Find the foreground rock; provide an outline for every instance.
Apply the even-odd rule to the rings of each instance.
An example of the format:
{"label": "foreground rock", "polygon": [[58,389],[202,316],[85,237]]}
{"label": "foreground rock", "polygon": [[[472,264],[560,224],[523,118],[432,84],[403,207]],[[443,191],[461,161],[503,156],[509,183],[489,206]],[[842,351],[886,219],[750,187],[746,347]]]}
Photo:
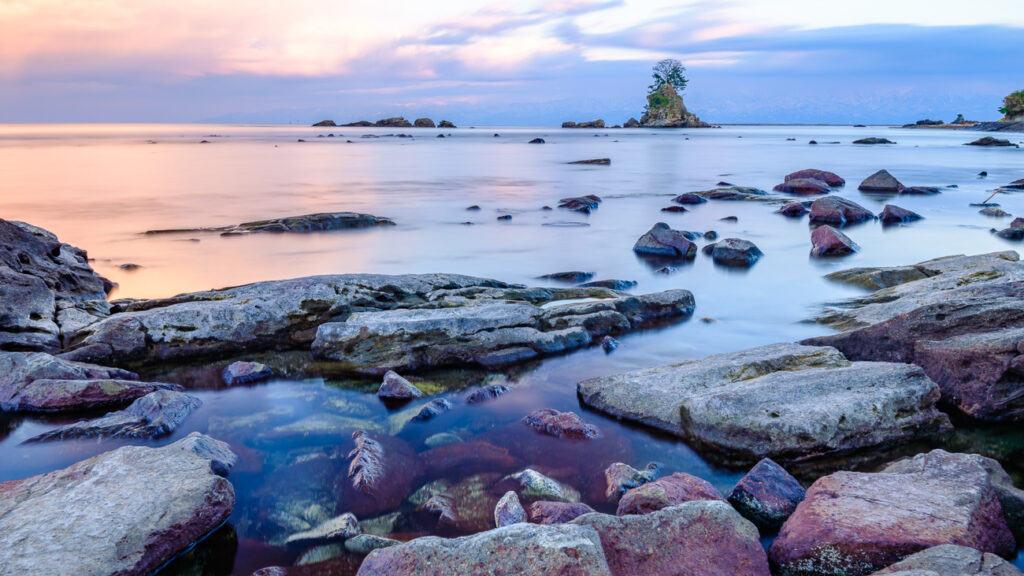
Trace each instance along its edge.
{"label": "foreground rock", "polygon": [[675,257],[689,259],[695,258],[697,248],[696,244],[690,240],[685,232],[673,229],[666,223],[658,222],[651,229],[637,240],[632,250],[638,254],[652,256]]}
{"label": "foreground rock", "polygon": [[753,242],[735,238],[727,238],[718,242],[706,245],[703,249],[704,253],[710,255],[716,264],[733,267],[751,267],[764,254]]}
{"label": "foreground rock", "polygon": [[1020,576],[1022,572],[1005,560],[992,553],[984,553],[969,547],[947,544],[930,548],[912,555],[901,561],[875,573],[876,576],[896,574],[912,572],[914,576]]}
{"label": "foreground rock", "polygon": [[773,190],[786,193],[801,195],[828,194],[831,190],[831,186],[825,182],[814,178],[798,178],[794,179],[788,179],[783,183],[775,186]]}
{"label": "foreground rock", "polygon": [[365,559],[359,571],[360,576],[543,576],[554,574],[562,576],[611,576],[598,535],[594,528],[572,525],[547,526],[534,524],[517,523],[509,526],[462,538],[446,539],[435,537],[422,537],[403,544],[373,551]]}
{"label": "foreground rock", "polygon": [[597,427],[584,421],[580,416],[573,412],[562,412],[552,409],[537,409],[522,419],[523,423],[532,429],[540,433],[558,438],[565,438],[577,440],[589,440],[599,438],[601,433]]}
{"label": "foreground rock", "polygon": [[707,481],[695,476],[684,473],[676,473],[669,476],[657,479],[641,485],[626,492],[619,501],[616,514],[620,516],[632,514],[648,514],[669,507],[692,501],[707,500],[725,501],[722,495]]}
{"label": "foreground rock", "polygon": [[694,501],[642,515],[615,516],[597,513],[584,515],[572,521],[571,525],[590,526],[598,532],[611,573],[617,576],[647,575],[768,576],[769,566],[756,528],[723,501]]}
{"label": "foreground rock", "polygon": [[196,397],[174,390],[160,389],[136,400],[124,410],[113,412],[102,417],[62,426],[31,438],[27,442],[89,438],[127,438],[150,439],[162,437],[174,431],[202,402]]}
{"label": "foreground rock", "polygon": [[871,211],[852,201],[838,196],[828,196],[816,200],[811,204],[809,222],[841,226],[858,223],[874,219],[875,215]]}
{"label": "foreground rock", "polygon": [[413,490],[421,471],[420,461],[410,447],[397,438],[373,434],[359,429],[351,434],[356,446],[348,455],[350,462],[347,477],[341,481],[341,508],[360,517],[367,518],[397,508]]}
{"label": "foreground rock", "polygon": [[792,180],[807,179],[812,179],[824,182],[831,187],[841,187],[845,185],[845,180],[835,173],[816,169],[805,169],[786,175],[784,179],[787,183]]}
{"label": "foreground rock", "polygon": [[903,192],[906,187],[886,170],[882,169],[868,177],[859,185],[858,189],[863,192],[889,194],[899,194]]}
{"label": "foreground rock", "polygon": [[388,218],[350,212],[338,212],[336,213],[322,213],[242,223],[237,225],[221,227],[193,228],[155,230],[146,231],[148,235],[205,232],[217,232],[224,236],[267,232],[286,233],[303,233],[395,225],[394,221]]}
{"label": "foreground rock", "polygon": [[231,454],[227,446],[208,437],[194,434],[178,442],[161,448],[125,447],[83,461],[63,470],[0,484],[0,546],[4,551],[2,571],[6,574],[105,576],[112,574],[139,575],[151,574],[172,558],[221,525],[229,517],[234,505],[234,490],[229,482],[212,471],[211,460],[193,452],[200,446]]}
{"label": "foreground rock", "polygon": [[297,533],[289,537],[285,543],[292,545],[306,545],[321,544],[334,541],[343,541],[358,535],[362,532],[355,516],[349,512],[327,521],[307,531]]}
{"label": "foreground rock", "polygon": [[843,256],[854,253],[859,250],[859,246],[851,239],[842,232],[828,225],[823,225],[814,229],[811,235],[812,248],[810,253],[812,257],[832,257]]}
{"label": "foreground rock", "polygon": [[585,503],[573,503],[549,501],[539,501],[531,504],[528,513],[530,522],[541,524],[560,524],[567,523],[578,517],[595,511]]}
{"label": "foreground rock", "polygon": [[805,458],[904,442],[945,432],[950,428],[948,418],[934,407],[940,390],[918,367],[880,362],[850,362],[834,348],[776,344],[683,363],[580,382],[576,388],[583,404],[619,418],[651,426],[687,439],[712,459],[748,461],[764,458],[782,459]]}
{"label": "foreground rock", "polygon": [[661,465],[654,462],[649,463],[643,470],[638,470],[624,463],[617,462],[608,466],[605,471],[606,486],[606,497],[610,500],[617,500],[624,494],[630,490],[657,479],[661,473]]}
{"label": "foreground rock", "polygon": [[494,518],[495,526],[499,528],[505,526],[514,524],[527,522],[528,518],[526,512],[522,506],[517,495],[514,491],[508,491],[499,500],[494,509]]}
{"label": "foreground rock", "polygon": [[784,469],[770,459],[762,459],[737,484],[728,497],[729,501],[739,513],[759,527],[766,530],[777,530],[795,510],[797,506],[805,498],[805,491],[802,485]]}
{"label": "foreground rock", "polygon": [[893,205],[887,204],[878,215],[878,219],[885,225],[892,225],[912,222],[923,218],[921,215],[906,209]]}
{"label": "foreground rock", "polygon": [[806,498],[787,521],[768,551],[771,560],[781,573],[814,575],[829,574],[866,575],[895,563],[914,553],[942,544],[956,544],[1005,556],[1012,554],[1015,545],[987,471],[969,457],[937,450],[915,458],[918,466],[904,472],[865,473],[839,472],[819,479],[808,489]]}
{"label": "foreground rock", "polygon": [[377,396],[384,399],[407,400],[424,396],[423,392],[410,382],[393,371],[388,371],[384,376],[383,380],[377,392]]}

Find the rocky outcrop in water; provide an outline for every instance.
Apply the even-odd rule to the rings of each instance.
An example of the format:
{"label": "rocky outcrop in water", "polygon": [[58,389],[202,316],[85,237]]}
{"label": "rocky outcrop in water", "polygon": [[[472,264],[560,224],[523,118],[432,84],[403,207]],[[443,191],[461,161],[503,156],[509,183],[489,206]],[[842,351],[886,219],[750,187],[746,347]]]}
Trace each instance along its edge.
{"label": "rocky outcrop in water", "polygon": [[857,189],[863,192],[889,194],[898,194],[903,193],[905,187],[890,173],[887,170],[883,169],[864,179]]}
{"label": "rocky outcrop in water", "polygon": [[813,223],[827,224],[840,227],[849,224],[859,223],[874,219],[875,215],[871,211],[852,201],[838,196],[828,196],[816,199],[811,205],[809,220]]}
{"label": "rocky outcrop in water", "polygon": [[832,257],[843,256],[854,253],[859,250],[859,246],[851,239],[842,232],[828,225],[820,225],[812,231],[811,238],[812,247],[810,254],[813,257]]}
{"label": "rocky outcrop in water", "polygon": [[5,550],[1,570],[6,574],[105,576],[112,574],[139,575],[151,574],[223,523],[233,510],[235,498],[232,484],[214,472],[215,468],[226,470],[201,454],[208,453],[232,454],[225,444],[195,433],[163,448],[123,447],[100,455],[55,472],[0,484],[0,549]]}
{"label": "rocky outcrop in water", "polygon": [[165,436],[172,432],[196,409],[203,403],[199,399],[186,393],[168,389],[160,389],[139,398],[123,410],[110,413],[102,417],[66,425],[33,437],[25,442],[34,442],[89,438],[126,438],[149,439]]}
{"label": "rocky outcrop in water", "polygon": [[705,245],[702,251],[710,256],[716,264],[733,267],[750,267],[759,260],[763,253],[754,243],[746,240],[734,238],[727,238],[712,244]]}
{"label": "rocky outcrop in water", "polygon": [[1013,143],[1005,139],[999,139],[987,136],[964,144],[966,145],[984,147],[1010,147],[1019,148],[1019,145]]}
{"label": "rocky outcrop in water", "polygon": [[687,110],[682,98],[671,84],[664,84],[656,91],[647,96],[648,108],[639,121],[639,126],[650,128],[710,128],[710,125],[702,121],[698,117]]}
{"label": "rocky outcrop in water", "polygon": [[350,212],[338,212],[336,213],[321,213],[241,223],[233,226],[152,230],[145,232],[149,235],[207,232],[216,232],[224,236],[228,236],[255,233],[304,233],[364,228],[379,226],[392,226],[396,223],[388,218]]}
{"label": "rocky outcrop in water", "polygon": [[667,223],[659,222],[637,240],[633,247],[634,252],[641,255],[660,257],[692,259],[696,256],[697,247],[686,232],[672,229]]}
{"label": "rocky outcrop in water", "polygon": [[561,126],[563,128],[605,128],[605,123],[603,119],[598,119],[591,121],[586,121],[578,123],[571,121],[563,122]]}
{"label": "rocky outcrop in water", "polygon": [[793,180],[806,179],[812,179],[824,182],[831,187],[841,187],[845,185],[845,180],[836,174],[832,172],[816,169],[805,169],[786,175],[784,179],[786,183]]}

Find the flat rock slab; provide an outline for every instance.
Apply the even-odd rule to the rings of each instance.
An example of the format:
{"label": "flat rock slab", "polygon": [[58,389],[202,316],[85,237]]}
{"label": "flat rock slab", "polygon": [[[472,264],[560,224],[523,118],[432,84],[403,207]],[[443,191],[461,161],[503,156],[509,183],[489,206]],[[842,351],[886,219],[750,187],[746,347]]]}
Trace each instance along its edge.
{"label": "flat rock slab", "polygon": [[561,576],[611,576],[597,532],[593,528],[571,525],[548,526],[533,524],[518,523],[471,536],[453,539],[422,537],[403,544],[373,551],[365,559],[359,571],[359,576],[546,576],[554,574]]}
{"label": "flat rock slab", "polygon": [[210,460],[194,453],[185,443],[186,439],[161,448],[125,447],[85,460],[59,471],[0,484],[0,549],[5,550],[0,572],[5,575],[30,574],[41,576],[107,576],[111,574],[148,575],[223,523],[234,507],[234,491],[230,482],[213,472]]}
{"label": "flat rock slab", "polygon": [[151,230],[146,232],[146,235],[206,232],[215,232],[225,235],[234,235],[269,232],[276,233],[303,233],[395,225],[394,221],[388,218],[350,212],[340,212],[336,213],[321,213],[241,223],[233,226]]}
{"label": "flat rock slab", "polygon": [[598,532],[611,573],[616,576],[652,575],[665,576],[769,576],[769,567],[765,553],[760,543],[757,529],[723,501],[694,501],[642,515],[615,516],[597,513],[583,515],[572,521],[569,525],[590,526]]}
{"label": "flat rock slab", "polygon": [[962,455],[937,450],[923,456],[920,467],[904,473],[873,473],[839,472],[819,479],[808,489],[806,498],[787,521],[768,551],[772,563],[781,573],[805,576],[836,574],[855,576],[870,574],[925,549],[942,544],[957,544],[1005,556],[1012,554],[1016,545],[1004,517],[988,472],[975,461]]}
{"label": "flat rock slab", "polygon": [[33,442],[88,438],[137,438],[150,439],[165,436],[173,431],[196,409],[203,403],[199,399],[186,393],[173,390],[157,390],[136,400],[124,410],[113,412],[102,417],[66,425],[33,437],[25,442]]}
{"label": "flat rock slab", "polygon": [[577,391],[583,404],[613,416],[665,430],[706,449],[707,457],[732,458],[743,461],[768,457],[785,460],[848,451],[908,441],[950,430],[948,418],[934,407],[939,397],[938,387],[917,367],[899,364],[870,362],[850,362],[834,348],[776,344],[672,365],[579,382]]}
{"label": "flat rock slab", "polygon": [[910,571],[916,576],[1019,576],[1023,573],[1007,561],[994,554],[981,552],[972,548],[948,544],[933,547],[913,555],[893,565],[874,573],[875,576],[897,574],[908,576]]}

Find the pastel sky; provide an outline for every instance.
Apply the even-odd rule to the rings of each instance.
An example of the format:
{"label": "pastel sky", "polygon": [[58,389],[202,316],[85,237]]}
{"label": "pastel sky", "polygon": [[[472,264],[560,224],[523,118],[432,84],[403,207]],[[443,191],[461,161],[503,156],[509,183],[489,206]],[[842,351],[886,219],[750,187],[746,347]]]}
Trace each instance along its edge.
{"label": "pastel sky", "polygon": [[687,66],[690,85],[685,95],[687,107],[710,122],[906,122],[927,117],[949,121],[958,113],[976,119],[995,119],[1003,96],[1024,86],[1024,0],[506,0],[494,1],[448,0],[0,0],[0,122],[310,122],[325,118],[346,121],[394,116],[446,118],[461,124],[548,124],[601,117],[613,124],[641,114],[651,64],[662,57],[679,58]]}

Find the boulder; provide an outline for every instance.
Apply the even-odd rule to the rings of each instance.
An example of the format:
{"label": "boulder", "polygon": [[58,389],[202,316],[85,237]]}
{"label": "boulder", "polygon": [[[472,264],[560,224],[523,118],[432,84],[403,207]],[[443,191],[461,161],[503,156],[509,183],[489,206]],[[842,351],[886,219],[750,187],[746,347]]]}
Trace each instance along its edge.
{"label": "boulder", "polygon": [[769,576],[769,565],[756,528],[731,508],[727,503],[719,501],[695,501],[670,507],[649,514],[618,516],[597,513],[587,514],[575,519],[569,525],[588,526],[597,531],[611,573],[616,576],[652,575],[667,576]]}
{"label": "boulder", "polygon": [[245,362],[239,361],[231,364],[224,368],[222,372],[222,378],[225,383],[230,386],[237,384],[244,384],[251,383],[267,379],[274,376],[274,371],[262,363],[252,362]]}
{"label": "boulder", "polygon": [[887,170],[882,169],[863,180],[858,189],[863,192],[873,193],[894,194],[898,194],[904,192],[904,186],[893,176]]}
{"label": "boulder", "polygon": [[597,427],[584,421],[579,415],[573,412],[562,412],[552,409],[538,409],[523,418],[522,422],[530,428],[542,434],[559,438],[565,438],[577,440],[589,440],[599,438],[600,433]]}
{"label": "boulder", "polygon": [[812,179],[824,182],[831,187],[841,187],[845,185],[845,180],[834,173],[826,171],[814,169],[805,169],[787,175],[784,179],[787,183],[792,180],[807,179]]}
{"label": "boulder", "polygon": [[986,147],[1012,147],[1019,148],[1019,145],[1013,143],[1005,139],[999,139],[987,136],[965,144],[966,145]]}
{"label": "boulder", "polygon": [[554,574],[561,576],[611,576],[597,532],[592,528],[567,524],[554,526],[520,523],[461,538],[447,539],[436,537],[422,537],[403,544],[373,551],[365,559],[359,571],[359,576],[546,576]]}
{"label": "boulder", "polygon": [[571,487],[529,468],[522,471],[512,474],[505,479],[512,480],[518,484],[519,494],[523,499],[568,502],[578,502],[580,498],[580,493]]}
{"label": "boulder", "polygon": [[359,429],[352,434],[356,447],[347,455],[350,460],[347,477],[342,482],[340,508],[361,517],[371,517],[397,508],[413,490],[422,469],[419,461],[412,449],[399,439],[370,433]]}
{"label": "boulder", "polygon": [[978,210],[980,214],[991,217],[1006,217],[1011,216],[1011,214],[997,207],[993,206],[989,206]]}
{"label": "boulder", "polygon": [[799,218],[808,213],[809,211],[808,207],[803,202],[791,202],[786,204],[775,212],[791,218]]}
{"label": "boulder", "polygon": [[602,201],[601,198],[595,195],[588,195],[586,196],[564,198],[559,201],[558,208],[565,208],[574,211],[586,214],[590,214],[593,210],[597,209]]}
{"label": "boulder", "polygon": [[816,199],[810,207],[810,222],[840,226],[862,222],[874,219],[874,214],[867,209],[852,201],[838,196],[828,196]]}
{"label": "boulder", "polygon": [[584,503],[577,502],[575,503],[544,501],[538,501],[532,503],[529,508],[529,521],[538,524],[564,524],[582,515],[594,512],[593,508]]}
{"label": "boulder", "polygon": [[432,128],[436,127],[434,122],[429,118],[419,118],[414,121],[413,126],[420,128]]}
{"label": "boulder", "polygon": [[805,499],[786,522],[769,549],[769,558],[781,573],[803,575],[846,574],[853,576],[867,575],[933,546],[955,544],[1005,556],[1012,554],[1015,545],[987,471],[975,461],[964,456],[937,450],[917,457],[913,468],[899,472],[865,473],[841,471],[819,479],[808,490]]}
{"label": "boulder", "polygon": [[788,179],[784,182],[775,186],[774,191],[800,195],[826,194],[830,192],[832,187],[824,181],[812,178],[798,178],[794,179]]}
{"label": "boulder", "polygon": [[716,243],[707,245],[703,249],[704,253],[710,255],[716,264],[734,267],[748,267],[753,265],[764,253],[753,243],[749,241],[735,238],[726,238]]}
{"label": "boulder", "polygon": [[25,442],[34,442],[88,438],[128,438],[151,439],[168,435],[176,429],[202,402],[197,398],[182,392],[168,389],[159,389],[137,399],[124,410],[113,412],[99,418],[68,424],[30,438]]}
{"label": "boulder", "polygon": [[660,478],[631,489],[624,494],[619,501],[616,514],[620,516],[631,514],[646,514],[669,507],[692,501],[703,500],[715,500],[724,501],[722,495],[707,481],[695,476],[684,473],[675,473],[669,476]]}
{"label": "boulder", "polygon": [[785,521],[795,510],[797,506],[805,498],[805,490],[801,484],[781,466],[766,458],[758,462],[736,485],[728,496],[728,500],[739,513],[763,530],[769,531],[779,529]]}
{"label": "boulder", "polygon": [[524,523],[528,521],[526,512],[522,506],[517,495],[514,491],[508,491],[497,503],[494,510],[494,520],[496,527],[500,528],[506,526],[518,523]]}
{"label": "boulder", "polygon": [[812,248],[810,254],[814,257],[830,257],[847,255],[855,252],[859,250],[859,246],[843,233],[829,225],[824,225],[816,227],[811,235]]}
{"label": "boulder", "polygon": [[184,443],[187,439],[159,448],[133,446],[120,448],[77,463],[65,469],[25,479],[0,483],[0,549],[4,549],[3,572],[9,574],[104,576],[112,574],[138,575],[151,574],[226,521],[234,506],[234,491],[231,483],[212,471],[211,461],[191,451]]}
{"label": "boulder", "polygon": [[673,202],[686,205],[694,205],[708,202],[707,199],[694,193],[685,193],[672,199]]}
{"label": "boulder", "polygon": [[684,438],[710,458],[746,462],[768,457],[775,459],[814,458],[837,452],[847,452],[937,435],[950,429],[949,419],[935,408],[940,389],[915,366],[878,362],[850,362],[835,348],[777,344],[672,365],[581,381],[576,388],[582,404],[621,419],[654,427]]}
{"label": "boulder", "polygon": [[339,212],[335,213],[321,213],[241,223],[236,225],[220,227],[190,228],[147,230],[146,235],[175,234],[205,232],[216,232],[224,236],[232,236],[256,233],[305,233],[365,228],[380,226],[394,226],[395,222],[388,218],[350,212]]}
{"label": "boulder", "polygon": [[905,574],[909,576],[1021,576],[1022,572],[1007,561],[992,553],[984,553],[969,547],[950,544],[946,544],[933,547],[909,556],[903,560],[874,573],[874,576],[897,574]]}
{"label": "boulder", "polygon": [[334,541],[343,541],[358,535],[361,533],[359,522],[353,514],[346,513],[320,524],[312,529],[294,534],[287,539],[285,543],[291,545],[313,545],[326,543]]}
{"label": "boulder", "polygon": [[668,224],[660,222],[654,225],[650,230],[638,239],[634,245],[633,250],[636,254],[655,256],[676,257],[690,259],[695,257],[697,249],[696,244],[689,240],[683,232],[670,228]]}
{"label": "boulder", "polygon": [[531,144],[544,144],[545,140],[542,138],[537,138],[532,139],[527,143]]}
{"label": "boulder", "polygon": [[878,215],[878,219],[885,225],[891,225],[910,222],[922,219],[923,217],[916,213],[894,205],[887,204]]}
{"label": "boulder", "polygon": [[425,394],[418,388],[410,382],[393,371],[388,370],[385,374],[382,382],[377,392],[378,397],[386,399],[405,400],[422,397]]}
{"label": "boulder", "polygon": [[623,124],[623,128],[637,128],[641,126],[638,120],[632,117]]}
{"label": "boulder", "polygon": [[865,144],[869,145],[876,144],[896,144],[896,142],[891,141],[885,138],[869,137],[870,138],[864,138],[853,141],[853,144]]}
{"label": "boulder", "polygon": [[669,206],[661,209],[660,212],[679,213],[685,213],[690,211],[683,206]]}
{"label": "boulder", "polygon": [[562,272],[547,274],[538,277],[538,279],[544,279],[573,284],[577,284],[585,282],[593,278],[595,274],[593,272],[577,271],[568,271],[566,272]]}
{"label": "boulder", "polygon": [[446,120],[441,120],[438,124],[439,129],[440,128],[458,128],[455,124],[450,121]]}
{"label": "boulder", "polygon": [[467,404],[479,404],[499,397],[511,391],[510,387],[504,384],[489,384],[491,385],[482,386],[473,390],[466,394],[464,398]]}
{"label": "boulder", "polygon": [[662,467],[659,463],[651,462],[642,470],[638,470],[626,464],[617,461],[605,469],[606,488],[606,497],[610,500],[614,501],[630,490],[652,481],[660,476]]}

